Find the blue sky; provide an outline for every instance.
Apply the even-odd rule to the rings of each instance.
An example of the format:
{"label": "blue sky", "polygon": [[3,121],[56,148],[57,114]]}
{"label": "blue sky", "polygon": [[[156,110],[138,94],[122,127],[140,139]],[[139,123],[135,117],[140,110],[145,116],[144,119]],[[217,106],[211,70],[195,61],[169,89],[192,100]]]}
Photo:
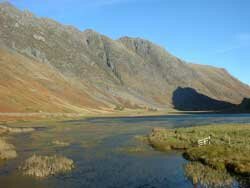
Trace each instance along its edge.
{"label": "blue sky", "polygon": [[196,63],[212,65],[225,68],[236,77],[250,85],[250,0],[89,0],[10,0],[11,3],[22,9],[28,9],[39,16],[52,18],[66,24],[72,25],[82,30],[89,28],[93,29],[114,39],[124,36],[141,37],[152,41],[162,46],[175,55],[185,60]]}

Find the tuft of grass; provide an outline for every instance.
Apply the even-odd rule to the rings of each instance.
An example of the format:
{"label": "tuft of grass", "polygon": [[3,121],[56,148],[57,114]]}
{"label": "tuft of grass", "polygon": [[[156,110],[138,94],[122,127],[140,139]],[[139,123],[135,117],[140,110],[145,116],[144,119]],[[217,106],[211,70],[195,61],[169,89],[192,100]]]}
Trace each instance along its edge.
{"label": "tuft of grass", "polygon": [[43,178],[60,173],[64,173],[70,171],[74,168],[74,164],[73,160],[69,159],[65,157],[57,156],[41,156],[33,155],[25,161],[23,165],[18,168],[21,170],[22,170],[24,175],[33,176],[40,178]]}
{"label": "tuft of grass", "polygon": [[161,151],[168,151],[174,149],[186,149],[191,146],[192,143],[191,142],[185,135],[181,134],[177,131],[176,130],[160,128],[155,128],[151,131],[153,132],[148,136],[148,141],[151,146]]}
{"label": "tuft of grass", "polygon": [[52,145],[53,144],[60,147],[66,147],[70,145],[70,143],[68,142],[61,141],[57,140],[53,140],[55,141],[52,141]]}
{"label": "tuft of grass", "polygon": [[129,147],[119,148],[118,151],[126,153],[132,153],[130,154],[135,153],[142,153],[146,152],[146,149],[142,147],[136,146],[133,146]]}
{"label": "tuft of grass", "polygon": [[0,159],[3,160],[7,160],[12,159],[17,157],[17,152],[16,154],[15,147],[11,144],[7,143],[4,139],[0,138]]}

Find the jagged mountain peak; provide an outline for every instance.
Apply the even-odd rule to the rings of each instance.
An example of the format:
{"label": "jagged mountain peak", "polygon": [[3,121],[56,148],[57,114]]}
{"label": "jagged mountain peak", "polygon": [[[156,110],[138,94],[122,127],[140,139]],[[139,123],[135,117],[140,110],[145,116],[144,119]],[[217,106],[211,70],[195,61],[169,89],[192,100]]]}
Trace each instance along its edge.
{"label": "jagged mountain peak", "polygon": [[0,2],[0,11],[4,11],[3,12],[11,14],[11,13],[14,14],[20,14],[23,12],[19,10],[13,5],[8,1],[3,1],[5,2]]}
{"label": "jagged mountain peak", "polygon": [[120,41],[127,46],[134,49],[143,48],[151,48],[152,46],[156,47],[160,47],[159,46],[155,44],[148,40],[137,37],[136,38],[125,36],[126,37],[122,37],[117,40]]}
{"label": "jagged mountain peak", "polygon": [[135,52],[142,57],[157,56],[158,58],[162,56],[163,54],[168,56],[169,57],[174,57],[162,47],[148,40],[141,38],[137,37],[135,38],[126,36],[118,39],[118,41],[119,41],[129,49]]}
{"label": "jagged mountain peak", "polygon": [[122,36],[124,37],[121,37],[117,40],[126,41],[131,41],[140,43],[145,44],[143,43],[148,43],[153,44],[151,41],[138,37]]}
{"label": "jagged mountain peak", "polygon": [[89,29],[85,29],[83,32],[83,33],[88,34],[96,35],[100,35],[101,34],[96,31],[92,29],[88,28]]}
{"label": "jagged mountain peak", "polygon": [[32,17],[35,17],[35,15],[28,10],[27,9],[23,11],[22,11],[18,9],[12,4],[8,1],[3,1],[5,2],[0,2],[0,7],[1,11],[4,11],[8,13],[17,14],[21,14]]}

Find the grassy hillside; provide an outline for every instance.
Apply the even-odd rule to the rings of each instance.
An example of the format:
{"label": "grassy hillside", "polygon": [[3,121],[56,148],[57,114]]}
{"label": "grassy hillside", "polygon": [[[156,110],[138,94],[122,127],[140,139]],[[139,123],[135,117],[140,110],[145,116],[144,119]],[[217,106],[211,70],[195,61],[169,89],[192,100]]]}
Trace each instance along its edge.
{"label": "grassy hillside", "polygon": [[82,85],[75,86],[71,80],[67,79],[57,71],[46,64],[35,61],[13,52],[0,48],[0,64],[1,68],[0,81],[0,112],[66,112],[83,112],[89,109],[100,109],[106,106],[99,101],[95,101],[91,96],[85,93],[84,88]]}

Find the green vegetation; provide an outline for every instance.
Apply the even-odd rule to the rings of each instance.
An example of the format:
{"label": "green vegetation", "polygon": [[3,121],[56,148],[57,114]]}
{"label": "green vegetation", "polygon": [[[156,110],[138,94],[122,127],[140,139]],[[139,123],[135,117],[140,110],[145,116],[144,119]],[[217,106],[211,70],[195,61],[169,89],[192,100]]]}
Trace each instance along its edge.
{"label": "green vegetation", "polygon": [[154,128],[148,138],[149,143],[154,147],[161,150],[178,149],[186,149],[197,146],[197,142],[198,140],[206,137],[211,136],[211,145],[227,146],[246,149],[250,150],[250,125],[214,125],[212,126],[191,127],[189,128],[167,129],[163,128]]}
{"label": "green vegetation", "polygon": [[[152,130],[152,133],[147,137],[149,144],[157,150],[166,151],[180,149],[182,149],[184,152],[183,156],[187,159],[191,161],[195,161],[201,164],[205,165],[205,167],[200,169],[202,171],[196,173],[201,173],[204,169],[207,173],[216,171],[221,172],[227,172],[241,176],[250,176],[250,125],[215,125],[213,126],[208,126],[196,127],[173,129],[156,128]],[[207,137],[211,135],[211,143],[204,146],[199,147],[197,141]],[[194,178],[198,175],[190,172],[189,177],[193,174]],[[198,169],[196,162],[194,168],[192,164],[192,169]],[[190,169],[191,167],[189,166],[186,168]],[[210,177],[210,174],[205,175]],[[208,168],[212,170],[205,170]]]}
{"label": "green vegetation", "polygon": [[250,161],[249,157],[250,153],[250,150],[240,147],[230,146],[214,145],[210,145],[210,146],[191,148],[187,150],[184,154],[185,157],[190,160],[195,161],[200,161],[200,162],[213,168],[219,170],[227,170],[230,172],[240,175],[249,176],[250,174]]}
{"label": "green vegetation", "polygon": [[41,156],[33,155],[33,156],[27,159],[23,165],[24,166],[19,167],[20,170],[22,170],[24,175],[33,176],[41,178],[47,177],[51,175],[55,175],[55,174],[68,172],[74,168],[73,160],[64,157],[54,156]]}
{"label": "green vegetation", "polygon": [[189,147],[191,147],[192,143],[190,139],[176,130],[159,128],[155,128],[151,131],[153,132],[148,136],[148,140],[150,144],[150,145],[159,150],[163,151],[167,151],[173,149],[186,149]]}

